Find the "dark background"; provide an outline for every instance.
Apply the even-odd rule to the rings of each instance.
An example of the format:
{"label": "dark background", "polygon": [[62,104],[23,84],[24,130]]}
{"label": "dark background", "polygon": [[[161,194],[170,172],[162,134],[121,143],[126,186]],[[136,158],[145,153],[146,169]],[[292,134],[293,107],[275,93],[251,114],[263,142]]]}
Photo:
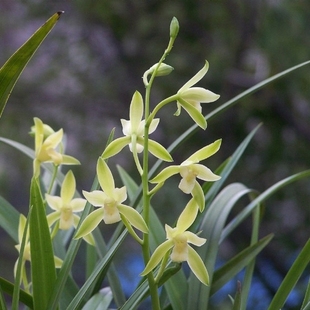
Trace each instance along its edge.
{"label": "dark background", "polygon": [[[1,136],[33,146],[33,140],[28,134],[35,115],[56,129],[63,127],[68,137],[68,153],[78,158],[83,166],[73,168],[79,189],[89,189],[94,176],[96,160],[103,150],[110,130],[117,125],[116,137],[121,135],[120,118],[128,119],[128,109],[132,95],[136,89],[143,93],[142,74],[151,66],[158,61],[168,42],[170,20],[175,15],[180,23],[180,31],[173,50],[166,61],[176,69],[170,76],[157,79],[153,92],[153,103],[174,93],[203,66],[205,58],[211,63],[209,71],[200,85],[222,95],[217,102],[203,105],[203,112],[207,113],[227,100],[270,76],[309,59],[310,37],[310,2],[298,0],[197,1],[141,0],[124,1],[84,0],[26,1],[0,0],[0,60],[1,64],[46,20],[55,12],[61,10],[65,12],[22,75],[10,98],[0,123]],[[250,131],[259,123],[263,124],[229,181],[237,181],[261,191],[285,177],[310,167],[309,149],[310,141],[309,67],[305,67],[260,90],[209,123],[206,131],[199,131],[174,158],[179,162],[188,156],[187,149],[195,150],[219,138],[223,139],[221,150],[206,163],[213,170],[234,151]],[[261,256],[262,266],[269,266],[282,278],[292,260],[309,236],[309,180],[304,180],[284,189],[267,202],[262,227],[262,236],[275,231],[275,238]],[[23,213],[28,208],[28,191],[32,170],[31,160],[2,143],[0,147],[0,193]],[[172,105],[160,114],[161,120],[159,128],[152,137],[167,146],[193,123],[184,112],[179,118],[172,117],[176,106]],[[223,260],[245,246],[249,239],[250,222],[246,222],[223,247]],[[176,204],[183,203],[183,196],[176,201],[169,188],[158,205],[162,215],[171,222],[180,213]],[[13,249],[14,243],[5,235],[1,235],[1,276],[12,278],[3,262],[13,265],[17,254]],[[123,155],[111,160],[111,169],[116,162],[136,176],[129,152],[125,150]],[[277,284],[273,285],[263,277],[267,274],[262,267],[257,270],[258,278],[272,295]],[[109,230],[103,227],[103,231],[109,234]]]}

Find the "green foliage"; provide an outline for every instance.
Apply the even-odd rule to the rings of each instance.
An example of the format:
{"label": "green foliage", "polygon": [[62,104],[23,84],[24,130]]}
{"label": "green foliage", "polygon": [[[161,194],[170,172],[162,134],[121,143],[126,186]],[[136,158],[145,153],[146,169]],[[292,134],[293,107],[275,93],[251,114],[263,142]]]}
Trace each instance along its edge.
{"label": "green foliage", "polygon": [[[295,182],[310,176],[310,170],[304,170],[282,179],[260,193],[239,182],[228,182],[259,127],[253,129],[228,159],[222,162],[214,173],[200,162],[215,154],[221,145],[220,140],[195,152],[180,164],[167,169],[164,177],[155,177],[164,161],[170,162],[178,147],[184,145],[199,128],[206,129],[206,122],[224,113],[247,96],[286,75],[309,64],[310,60],[294,66],[259,83],[226,102],[205,116],[201,112],[201,103],[216,101],[218,96],[205,88],[193,86],[207,73],[208,63],[175,93],[155,105],[151,104],[151,90],[156,77],[162,75],[163,63],[171,52],[179,29],[178,23],[174,17],[170,27],[169,42],[161,58],[143,78],[146,90],[144,99],[137,90],[132,98],[128,120],[121,120],[125,137],[114,139],[114,130],[98,160],[96,173],[90,192],[82,191],[87,201],[81,208],[81,195],[75,188],[75,179],[71,171],[65,178],[60,168],[64,164],[77,164],[78,160],[65,154],[62,130],[56,132],[38,118],[34,118],[35,151],[18,142],[3,138],[0,140],[27,155],[33,162],[33,176],[30,183],[29,215],[25,220],[13,206],[0,196],[0,225],[18,245],[19,256],[15,272],[15,284],[0,277],[0,307],[6,308],[4,293],[12,296],[13,309],[17,309],[21,303],[34,310],[51,309],[109,309],[113,300],[117,308],[125,310],[136,309],[147,297],[151,297],[152,309],[208,309],[211,305],[210,298],[242,270],[247,270],[243,282],[238,284],[231,308],[245,310],[253,276],[256,258],[272,240],[273,234],[259,238],[262,218],[262,204],[278,191]],[[57,12],[9,60],[0,70],[0,113],[4,108],[7,100],[20,74],[38,47],[55,24],[59,16]],[[128,299],[124,295],[114,263],[127,236],[133,237],[142,253],[144,266],[140,274],[140,282]],[[176,115],[188,113],[195,124],[179,137],[167,148],[148,138],[159,123],[157,112],[175,100],[177,104]],[[184,194],[190,195],[189,202],[182,208],[172,227],[162,221],[153,203],[167,178],[179,173],[181,178],[179,187]],[[308,240],[292,265],[269,306],[270,310],[280,309],[309,264],[310,244]],[[222,267],[216,269],[216,263],[220,255],[221,244],[252,214],[251,239],[247,245],[240,244],[240,250],[226,261]],[[117,154],[128,144],[132,155],[132,159],[139,175],[138,182],[122,168],[117,167],[123,184],[121,188],[116,187],[113,174],[108,166],[107,159]],[[95,243],[95,249],[88,244],[85,253],[85,280],[80,288],[74,277],[74,265],[78,253],[82,248],[82,236],[89,243]],[[97,226],[102,220],[107,224],[119,223],[107,244]],[[53,222],[49,222],[47,202],[52,197],[58,213]],[[302,309],[309,309],[309,286],[305,291]],[[158,159],[153,166],[149,160],[149,152]],[[29,261],[31,267],[30,280],[28,284],[29,271],[24,264]],[[186,262],[189,267],[189,274],[182,267]],[[129,194],[130,206],[123,204]],[[108,281],[108,287],[101,289],[104,280]],[[80,217],[74,214],[75,209],[80,212]],[[61,259],[55,257],[56,252],[61,254]],[[150,186],[152,179],[158,184]],[[60,196],[53,195],[60,189]],[[67,225],[61,226],[61,221],[65,221]],[[204,181],[202,185],[195,178]]]}

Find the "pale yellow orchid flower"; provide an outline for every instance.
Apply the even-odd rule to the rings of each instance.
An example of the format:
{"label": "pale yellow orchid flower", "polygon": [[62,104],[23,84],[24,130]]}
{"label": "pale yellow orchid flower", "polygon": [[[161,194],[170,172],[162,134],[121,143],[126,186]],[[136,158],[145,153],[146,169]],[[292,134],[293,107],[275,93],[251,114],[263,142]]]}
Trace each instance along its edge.
{"label": "pale yellow orchid flower", "polygon": [[209,283],[209,276],[206,268],[202,260],[198,254],[190,245],[201,246],[206,242],[206,239],[198,237],[197,235],[187,230],[195,220],[198,211],[198,207],[194,199],[191,199],[181,214],[178,220],[175,229],[166,224],[165,226],[166,234],[166,240],[156,248],[145,268],[141,274],[141,276],[145,276],[155,268],[171,250],[170,258],[172,262],[181,262],[186,261],[194,274],[203,284],[208,285]]}
{"label": "pale yellow orchid flower", "polygon": [[201,80],[207,72],[210,64],[206,61],[204,67],[193,77],[186,83],[181,87],[177,93],[178,94],[177,105],[177,110],[175,114],[177,117],[181,111],[181,107],[183,107],[194,121],[198,124],[197,125],[204,129],[206,128],[207,124],[205,119],[201,113],[202,109],[201,107],[201,103],[207,103],[216,101],[220,96],[204,88],[200,87],[191,87],[195,84]]}
{"label": "pale yellow orchid flower", "polygon": [[51,162],[57,166],[61,164],[71,164],[73,165],[81,163],[75,158],[61,153],[60,148],[63,137],[63,130],[61,129],[56,132],[51,131],[49,125],[48,127],[44,126],[43,122],[38,118],[34,118],[35,126],[31,129],[35,136],[35,150],[34,169],[34,173],[37,177],[40,173],[40,164],[43,162]]}
{"label": "pale yellow orchid flower", "polygon": [[88,201],[94,206],[98,208],[87,216],[76,233],[75,238],[76,239],[83,237],[88,234],[96,228],[102,220],[107,224],[110,224],[118,222],[122,220],[127,224],[128,223],[144,233],[148,232],[147,226],[141,215],[134,209],[129,206],[122,204],[127,198],[127,194],[126,187],[119,188],[115,188],[114,180],[111,172],[104,160],[99,157],[97,165],[97,172],[98,180],[102,190],[96,190],[91,192],[83,191],[83,194]]}
{"label": "pale yellow orchid flower", "polygon": [[[102,155],[104,159],[111,157],[118,153],[128,144],[131,152],[139,153],[143,152],[144,138],[145,120],[142,120],[143,114],[143,99],[140,93],[136,91],[133,96],[131,101],[130,108],[129,120],[121,119],[121,123],[123,128],[123,133],[125,136],[117,139],[111,142],[107,147]],[[169,153],[162,145],[153,140],[149,139],[148,142],[148,148],[150,152],[156,157],[166,161],[172,161],[171,155]],[[150,124],[148,133],[150,134],[154,132],[158,126],[159,120],[158,118],[154,118]]]}
{"label": "pale yellow orchid flower", "polygon": [[[50,208],[55,211],[47,215],[48,223],[50,227],[57,221],[59,221],[59,229],[67,230],[73,227],[76,228],[79,222],[80,218],[76,213],[84,210],[86,202],[86,199],[80,198],[73,198],[76,190],[76,183],[75,178],[71,170],[66,174],[61,189],[60,196],[53,196],[45,193],[46,200]],[[93,245],[95,244],[94,237],[90,234],[84,237],[84,240]]]}
{"label": "pale yellow orchid flower", "polygon": [[204,199],[203,192],[196,178],[206,181],[213,182],[219,180],[221,177],[213,173],[210,169],[199,163],[201,161],[208,158],[214,154],[219,150],[221,143],[221,139],[220,139],[204,147],[196,152],[183,162],[179,165],[172,165],[164,169],[156,176],[149,181],[152,183],[161,183],[165,182],[168,178],[175,174],[180,174],[182,178],[179,184],[179,188],[185,193],[187,194],[191,193],[194,197],[199,206],[200,210],[202,211],[204,207]]}

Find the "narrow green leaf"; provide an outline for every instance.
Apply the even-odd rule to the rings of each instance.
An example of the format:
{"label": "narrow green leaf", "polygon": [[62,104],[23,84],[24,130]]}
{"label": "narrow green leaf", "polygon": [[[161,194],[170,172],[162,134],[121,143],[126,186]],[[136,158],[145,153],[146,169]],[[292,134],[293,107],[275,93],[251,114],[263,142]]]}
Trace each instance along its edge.
{"label": "narrow green leaf", "polygon": [[6,303],[3,295],[3,291],[1,285],[1,281],[0,284],[0,309],[5,310],[7,310]]}
{"label": "narrow green leaf", "polygon": [[[27,306],[31,309],[33,309],[33,300],[31,295],[24,291],[25,290],[20,289],[20,293],[19,298],[20,302]],[[0,278],[0,286],[3,292],[4,292],[12,296],[13,295],[14,285],[14,284],[1,277]],[[0,309],[2,309],[1,307]]]}
{"label": "narrow green leaf", "polygon": [[57,12],[28,39],[8,60],[0,69],[0,118],[2,114],[8,99],[19,77],[29,61],[32,57],[45,38],[55,25],[60,16],[62,12]]}
{"label": "narrow green leaf", "polygon": [[50,233],[46,217],[45,208],[37,180],[34,177],[31,182],[30,197],[30,240],[31,262],[31,269],[32,281],[33,295],[34,309],[46,309],[50,297],[55,285],[56,275],[53,250]]}
{"label": "narrow green leaf", "polygon": [[10,236],[16,243],[17,245],[18,241],[18,234],[19,212],[7,201],[4,198],[0,196],[0,225]]}
{"label": "narrow green leaf", "polygon": [[268,310],[277,310],[283,307],[288,296],[293,289],[297,282],[300,277],[309,263],[310,261],[310,238],[304,246],[296,259],[286,275],[280,286],[272,300],[270,306],[269,304]]}
{"label": "narrow green leaf", "polygon": [[232,278],[246,266],[251,260],[257,256],[259,252],[263,250],[264,247],[270,242],[273,237],[273,233],[263,238],[254,245],[248,247],[239,253],[223,266],[214,272],[213,280],[210,294],[212,295],[218,291],[222,287]]}
{"label": "narrow green leaf", "polygon": [[310,309],[310,279],[309,279],[307,287],[304,298],[302,305],[302,310],[306,310],[306,306],[307,308],[308,306],[307,310],[308,310],[308,308]]}

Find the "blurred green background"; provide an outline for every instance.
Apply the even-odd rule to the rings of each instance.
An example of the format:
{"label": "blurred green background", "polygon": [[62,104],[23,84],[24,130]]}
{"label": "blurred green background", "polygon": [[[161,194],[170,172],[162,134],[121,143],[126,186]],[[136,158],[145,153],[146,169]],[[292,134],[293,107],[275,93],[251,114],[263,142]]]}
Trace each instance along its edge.
{"label": "blurred green background", "polygon": [[[158,61],[168,42],[170,19],[176,15],[180,24],[180,31],[174,47],[166,62],[176,68],[171,75],[156,79],[152,99],[154,103],[174,93],[203,66],[205,58],[210,62],[210,69],[200,85],[222,95],[217,102],[202,106],[205,114],[234,96],[270,76],[309,59],[310,49],[310,2],[299,0],[209,0],[143,0],[114,1],[102,0],[32,0],[28,1],[0,0],[0,60],[1,64],[46,20],[56,11],[65,10],[64,14],[23,73],[9,100],[0,123],[1,136],[33,146],[33,140],[28,134],[35,115],[56,129],[64,127],[68,141],[68,153],[80,159],[82,166],[73,168],[79,189],[89,189],[94,176],[96,160],[102,152],[110,130],[116,126],[116,137],[121,135],[120,118],[128,119],[128,108],[134,90],[144,91],[141,77],[148,68]],[[189,155],[188,150],[194,150],[223,137],[221,151],[205,163],[213,170],[235,150],[249,132],[259,123],[263,124],[229,181],[237,181],[262,191],[283,178],[310,167],[310,86],[310,69],[306,67],[285,77],[243,100],[237,105],[209,123],[206,131],[199,131],[173,158],[179,163]],[[267,202],[262,227],[262,236],[275,231],[275,238],[260,257],[268,260],[280,275],[285,274],[289,261],[309,237],[309,223],[310,181],[306,180],[285,189]],[[0,193],[23,213],[28,208],[28,191],[33,163],[23,155],[1,143],[0,148]],[[193,123],[185,112],[178,118],[172,116],[176,107],[172,105],[160,114],[161,120],[159,128],[151,137],[168,146]],[[177,185],[171,182],[157,206],[163,217],[172,223],[184,202],[184,197],[175,198],[174,189]],[[230,257],[248,242],[251,222],[247,221],[223,246],[222,257]],[[12,265],[17,257],[11,240],[1,231],[1,259]],[[128,150],[110,161],[112,168],[117,163],[136,176]],[[11,272],[1,267],[1,276],[12,278]],[[102,228],[109,235],[109,230]]]}

